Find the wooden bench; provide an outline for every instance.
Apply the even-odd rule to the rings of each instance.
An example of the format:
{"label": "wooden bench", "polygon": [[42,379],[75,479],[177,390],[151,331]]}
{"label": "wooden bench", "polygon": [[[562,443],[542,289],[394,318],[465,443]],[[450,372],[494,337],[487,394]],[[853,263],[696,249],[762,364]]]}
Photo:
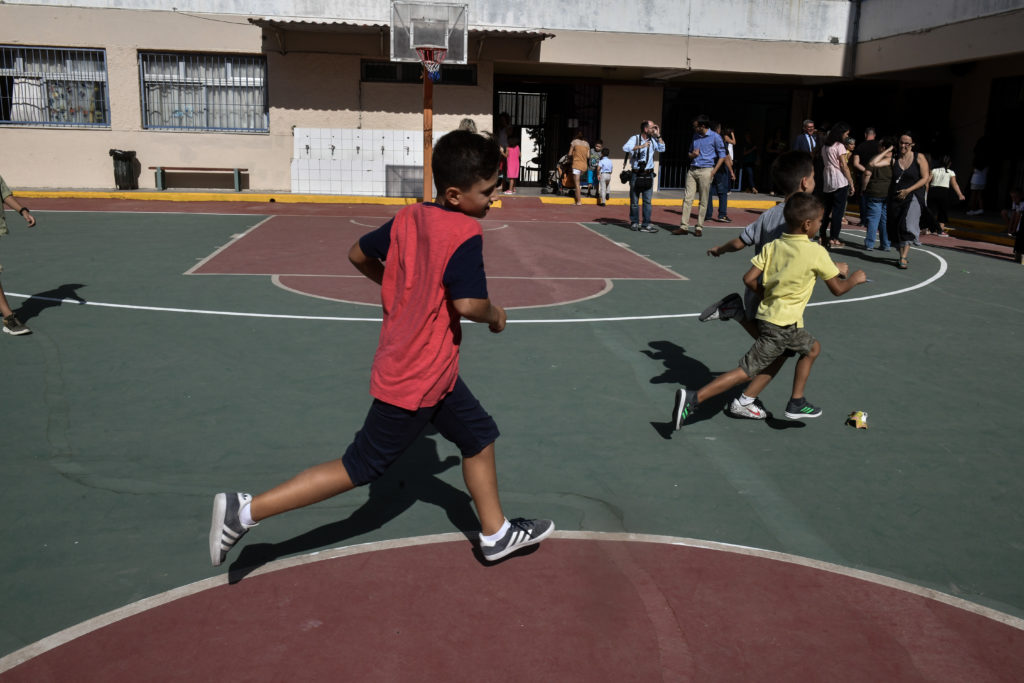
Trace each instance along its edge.
{"label": "wooden bench", "polygon": [[156,185],[158,190],[166,190],[165,172],[169,171],[180,172],[214,172],[233,173],[235,191],[241,191],[241,174],[249,171],[245,168],[222,168],[200,167],[179,167],[157,166],[150,166],[149,170],[156,170]]}

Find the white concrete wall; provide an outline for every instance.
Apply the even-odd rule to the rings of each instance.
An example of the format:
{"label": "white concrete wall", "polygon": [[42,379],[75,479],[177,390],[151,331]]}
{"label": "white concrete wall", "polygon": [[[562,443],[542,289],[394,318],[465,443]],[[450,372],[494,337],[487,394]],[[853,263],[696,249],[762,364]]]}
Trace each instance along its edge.
{"label": "white concrete wall", "polygon": [[[892,0],[871,0],[863,5],[866,11],[870,8],[866,25],[862,22],[861,38],[856,47],[856,75],[865,76],[925,67],[1005,57],[1024,54],[1024,0],[976,0],[969,2],[954,0],[937,0],[927,13],[919,13],[920,27],[916,29],[906,7],[914,3],[902,3]],[[888,17],[879,15],[885,5],[892,9],[892,21],[887,23]],[[967,9],[968,5],[978,10],[973,16]]]}
{"label": "white concrete wall", "polygon": [[[852,4],[847,0],[716,0],[712,3],[701,0],[638,0],[634,2],[606,2],[573,6],[550,0],[466,0],[470,28],[508,28],[595,31],[807,42],[828,42],[834,36],[843,44],[848,39]],[[337,19],[390,23],[391,0],[4,0],[9,4],[128,9],[169,10],[176,8],[178,12],[292,18]]]}
{"label": "white concrete wall", "polygon": [[[862,4],[859,31],[859,41],[864,42],[901,34],[914,33],[947,25],[1024,9],[1024,0],[928,0],[924,2],[911,2],[907,0],[865,0]],[[1018,35],[1024,28],[1019,23],[1016,28]]]}

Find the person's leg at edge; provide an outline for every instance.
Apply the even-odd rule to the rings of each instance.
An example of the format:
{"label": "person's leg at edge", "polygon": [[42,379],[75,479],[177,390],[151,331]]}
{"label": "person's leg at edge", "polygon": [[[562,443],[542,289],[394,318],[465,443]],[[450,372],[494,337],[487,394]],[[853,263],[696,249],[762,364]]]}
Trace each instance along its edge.
{"label": "person's leg at edge", "polygon": [[581,205],[581,194],[582,174],[574,170],[573,175],[574,188],[575,200],[576,205]]}
{"label": "person's leg at edge", "polygon": [[629,182],[629,188],[630,210],[629,215],[630,225],[634,226],[639,224],[639,209],[638,202],[639,198],[635,186],[635,178],[631,178]]}
{"label": "person's leg at edge", "polygon": [[0,316],[5,317],[5,318],[13,315],[13,311],[10,307],[1,283],[0,286]]}
{"label": "person's leg at edge", "polygon": [[316,503],[352,489],[354,485],[340,458],[308,468],[291,479],[265,492],[254,497],[250,505],[250,514],[255,522],[281,513]]}
{"label": "person's leg at edge", "polygon": [[821,347],[819,342],[815,341],[809,353],[800,357],[795,368],[792,394],[791,399],[799,399],[803,398],[805,389],[813,363],[820,353]]}
{"label": "person's leg at edge", "polygon": [[[680,223],[680,227],[684,229],[688,228],[693,201],[697,191],[696,169],[690,167],[687,172]],[[703,210],[703,206],[698,207]]]}
{"label": "person's leg at edge", "polygon": [[697,215],[698,219],[696,227],[696,233],[701,234],[705,220],[705,211],[708,207],[710,199],[711,168],[696,169],[697,185],[700,203]]}
{"label": "person's leg at edge", "polygon": [[464,481],[474,502],[481,525],[482,534],[487,536],[497,533],[504,523],[505,518],[500,501],[497,481],[494,443],[492,443],[475,455],[463,458],[462,466]]}
{"label": "person's leg at edge", "polygon": [[835,246],[838,246],[843,221],[845,214],[849,193],[849,185],[834,191],[834,196],[831,220],[830,239]]}
{"label": "person's leg at edge", "polygon": [[733,370],[722,374],[698,390],[697,397],[698,404],[702,403],[708,399],[721,394],[738,385],[751,379],[742,368],[738,367]]}
{"label": "person's leg at edge", "polygon": [[888,251],[891,247],[890,241],[888,236],[887,223],[887,203],[883,200],[880,207],[880,215],[878,223],[878,235],[879,241],[883,250]]}
{"label": "person's leg at edge", "polygon": [[880,216],[880,207],[877,198],[861,196],[861,203],[863,207],[862,214],[863,221],[865,228],[865,236],[864,247],[867,251],[873,249],[877,239],[877,235]]}
{"label": "person's leg at edge", "polygon": [[761,393],[780,371],[786,360],[786,356],[780,356],[774,361],[764,370],[753,378],[743,392],[747,396],[751,398],[756,398]]}
{"label": "person's leg at edge", "polygon": [[818,234],[818,239],[827,250],[830,245],[830,230],[832,214],[834,210],[835,196],[834,192],[823,192],[821,198],[824,208],[822,219]]}
{"label": "person's leg at edge", "polygon": [[718,207],[718,215],[719,219],[726,219],[727,217],[728,196],[730,189],[731,180],[727,171],[724,171],[720,179],[718,196],[719,200]]}

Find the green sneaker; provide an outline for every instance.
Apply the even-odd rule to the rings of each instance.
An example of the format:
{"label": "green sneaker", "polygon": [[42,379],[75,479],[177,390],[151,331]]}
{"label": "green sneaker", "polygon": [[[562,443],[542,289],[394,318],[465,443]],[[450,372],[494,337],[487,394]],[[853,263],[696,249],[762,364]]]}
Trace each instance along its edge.
{"label": "green sneaker", "polygon": [[805,398],[795,399],[791,398],[787,405],[785,412],[786,417],[790,419],[806,419],[819,417],[822,413],[821,409],[807,402]]}
{"label": "green sneaker", "polygon": [[680,388],[676,390],[675,401],[672,416],[675,430],[679,430],[687,418],[694,413],[697,407],[697,391]]}

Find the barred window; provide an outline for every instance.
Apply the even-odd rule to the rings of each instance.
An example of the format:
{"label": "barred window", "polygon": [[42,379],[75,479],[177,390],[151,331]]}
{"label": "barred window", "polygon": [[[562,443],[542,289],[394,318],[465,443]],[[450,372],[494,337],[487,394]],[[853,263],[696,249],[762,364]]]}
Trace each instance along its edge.
{"label": "barred window", "polygon": [[[423,67],[419,62],[396,62],[377,60],[361,60],[361,81],[366,82],[412,83],[421,83]],[[475,86],[477,82],[477,66],[473,64],[441,64],[441,77],[439,83],[443,85],[466,85]]]}
{"label": "barred window", "polygon": [[200,130],[247,132],[269,132],[269,119],[267,103],[266,62],[264,56],[213,54],[140,53],[139,58],[143,127],[149,129]]}
{"label": "barred window", "polygon": [[108,127],[110,119],[105,51],[101,49],[70,49],[0,45],[0,124],[43,126]]}

